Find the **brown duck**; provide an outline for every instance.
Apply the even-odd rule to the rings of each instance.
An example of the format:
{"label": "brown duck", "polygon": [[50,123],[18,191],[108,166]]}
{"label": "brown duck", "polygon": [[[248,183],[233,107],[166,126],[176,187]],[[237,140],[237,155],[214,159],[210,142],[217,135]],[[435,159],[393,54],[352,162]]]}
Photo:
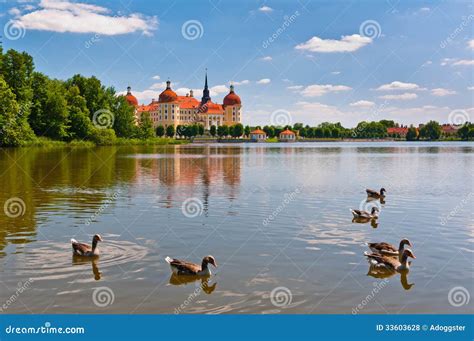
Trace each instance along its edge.
{"label": "brown duck", "polygon": [[73,254],[78,256],[91,257],[99,256],[99,250],[97,246],[97,245],[99,241],[103,241],[100,235],[98,234],[97,234],[93,236],[92,242],[92,246],[88,244],[79,242],[74,239],[71,239],[72,248],[73,250]]}
{"label": "brown duck", "polygon": [[381,188],[380,191],[380,192],[375,191],[370,189],[366,189],[367,196],[370,198],[375,198],[379,199],[380,198],[384,198],[385,196],[385,192],[386,192],[385,188]]}
{"label": "brown duck", "polygon": [[408,239],[405,238],[400,241],[398,249],[393,245],[385,242],[373,243],[367,243],[368,247],[375,253],[383,254],[384,255],[395,256],[402,255],[405,245],[412,247],[412,245]]}
{"label": "brown duck", "polygon": [[210,276],[211,272],[208,266],[210,264],[217,268],[217,264],[213,256],[210,255],[203,258],[201,265],[196,264],[167,257],[165,258],[166,262],[170,265],[173,274],[178,275],[185,275]]}
{"label": "brown duck", "polygon": [[412,251],[409,249],[405,249],[402,255],[400,260],[394,257],[377,254],[370,254],[366,252],[365,255],[369,260],[370,264],[376,267],[383,268],[390,270],[400,271],[409,270],[409,265],[408,258],[410,257],[414,259],[416,258]]}

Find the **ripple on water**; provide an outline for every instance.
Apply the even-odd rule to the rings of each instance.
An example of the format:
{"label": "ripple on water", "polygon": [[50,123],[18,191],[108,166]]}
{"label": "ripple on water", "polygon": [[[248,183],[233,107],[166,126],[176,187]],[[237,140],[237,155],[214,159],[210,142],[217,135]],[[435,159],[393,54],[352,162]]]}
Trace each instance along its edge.
{"label": "ripple on water", "polygon": [[[55,244],[45,241],[39,241],[34,244],[34,250],[22,254],[22,261],[17,264],[15,268],[15,274],[23,278],[27,277],[35,281],[42,280],[49,280],[73,277],[84,271],[84,267],[90,268],[93,261],[83,257],[73,257],[70,244],[66,243]],[[107,240],[105,236],[106,242],[101,243],[100,248],[101,255],[94,261],[95,265],[101,270],[114,266],[135,262],[142,259],[146,256],[148,249],[140,245],[126,241],[119,241]]]}

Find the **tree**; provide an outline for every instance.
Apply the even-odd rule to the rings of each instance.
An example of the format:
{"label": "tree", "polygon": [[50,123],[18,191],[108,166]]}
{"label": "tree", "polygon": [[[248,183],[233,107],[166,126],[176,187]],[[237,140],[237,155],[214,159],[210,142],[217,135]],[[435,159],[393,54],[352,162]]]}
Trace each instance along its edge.
{"label": "tree", "polygon": [[244,132],[245,136],[249,137],[250,135],[251,129],[249,125],[246,125],[244,129]]}
{"label": "tree", "polygon": [[270,138],[274,137],[275,135],[275,130],[273,126],[264,126],[263,131],[265,131],[266,135]]}
{"label": "tree", "polygon": [[177,136],[181,137],[186,136],[186,127],[187,126],[183,125],[180,124],[176,126],[176,136]]}
{"label": "tree", "polygon": [[130,138],[134,136],[136,132],[135,120],[135,109],[133,106],[129,105],[124,96],[118,96],[115,100],[113,111],[114,117],[113,128],[115,132],[118,137]]}
{"label": "tree", "polygon": [[144,139],[152,138],[155,137],[155,131],[153,127],[153,123],[151,119],[150,114],[147,112],[142,112],[140,116],[140,120],[139,124],[138,133],[139,138]]}
{"label": "tree", "polygon": [[46,98],[42,108],[43,112],[47,114],[47,121],[45,122],[46,130],[40,134],[56,140],[62,140],[67,139],[69,135],[68,133],[70,125],[69,119],[69,115],[66,98],[65,97],[65,91],[62,83],[56,79],[51,81],[48,81]]}
{"label": "tree", "polygon": [[335,138],[339,138],[340,134],[340,132],[338,128],[337,127],[333,127],[331,131],[331,137]]}
{"label": "tree", "polygon": [[436,140],[440,138],[441,134],[441,128],[438,122],[431,120],[433,121],[430,121],[426,124],[420,129],[420,136],[427,139],[432,140]]}
{"label": "tree", "polygon": [[4,79],[0,75],[0,146],[19,146],[30,140],[34,137],[33,131],[31,129],[23,112],[15,99],[15,95],[9,88]]}
{"label": "tree", "polygon": [[217,132],[217,127],[215,125],[211,125],[210,130],[211,137],[212,135],[213,137],[216,136]]}
{"label": "tree", "polygon": [[219,126],[217,130],[217,133],[219,137],[224,137],[228,135],[229,133],[228,127],[224,125],[220,126]]}
{"label": "tree", "polygon": [[324,132],[322,128],[320,127],[318,127],[314,129],[314,137],[318,138],[322,138],[324,136]]}
{"label": "tree", "polygon": [[234,138],[241,137],[243,135],[244,129],[243,125],[239,123],[234,125],[233,124],[232,131],[232,135]]}
{"label": "tree", "polygon": [[109,128],[110,129],[98,128],[94,127],[94,128],[91,135],[91,140],[98,145],[111,145],[115,143],[116,139],[115,131],[114,130]]}
{"label": "tree", "polygon": [[25,52],[21,53],[10,48],[2,57],[1,74],[15,96],[15,99],[20,106],[29,105],[32,98],[33,92],[31,86],[32,77],[34,68],[33,58]]}
{"label": "tree", "polygon": [[469,123],[465,123],[462,127],[458,129],[457,134],[462,140],[467,140],[469,139],[469,135],[470,125]]}
{"label": "tree", "polygon": [[416,140],[418,136],[416,128],[412,126],[411,125],[408,129],[406,136],[406,140],[408,141],[412,141]]}
{"label": "tree", "polygon": [[175,129],[174,125],[169,125],[166,129],[166,136],[170,137],[174,137],[175,133]]}
{"label": "tree", "polygon": [[197,127],[197,134],[201,136],[204,135],[204,130],[205,130],[203,125],[202,124],[198,124]]}
{"label": "tree", "polygon": [[75,85],[68,90],[66,97],[68,108],[70,124],[69,139],[85,139],[89,138],[92,134],[94,128],[92,123],[89,118],[89,114],[86,103],[85,99],[80,95],[79,90]]}
{"label": "tree", "polygon": [[165,130],[164,126],[160,124],[160,125],[157,126],[156,131],[156,135],[159,137],[163,137],[165,134]]}

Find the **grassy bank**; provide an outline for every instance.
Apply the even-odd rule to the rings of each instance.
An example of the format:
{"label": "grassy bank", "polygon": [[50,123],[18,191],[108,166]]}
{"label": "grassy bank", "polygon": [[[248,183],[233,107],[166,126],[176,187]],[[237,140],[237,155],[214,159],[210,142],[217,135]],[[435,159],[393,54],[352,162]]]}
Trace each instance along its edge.
{"label": "grassy bank", "polygon": [[[79,140],[73,140],[68,142],[53,140],[43,137],[39,137],[27,142],[22,145],[22,147],[44,147],[48,148],[65,147],[89,148],[98,146],[100,145],[91,141]],[[106,144],[111,146],[144,145],[176,145],[185,144],[189,143],[189,140],[183,140],[171,138],[157,138],[143,139],[137,139],[117,138],[112,141]]]}

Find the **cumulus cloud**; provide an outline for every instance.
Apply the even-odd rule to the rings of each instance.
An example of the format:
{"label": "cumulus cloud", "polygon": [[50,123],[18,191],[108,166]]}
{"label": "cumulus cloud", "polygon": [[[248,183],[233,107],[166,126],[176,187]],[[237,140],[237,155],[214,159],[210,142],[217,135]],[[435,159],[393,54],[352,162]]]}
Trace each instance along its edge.
{"label": "cumulus cloud", "polygon": [[267,6],[263,5],[265,6],[260,7],[259,10],[261,12],[271,12],[274,10],[271,7]]}
{"label": "cumulus cloud", "polygon": [[379,91],[383,91],[402,90],[402,91],[409,90],[427,90],[424,88],[422,88],[418,85],[414,83],[406,83],[398,81],[395,81],[388,84],[385,84],[380,86],[375,90]]}
{"label": "cumulus cloud", "polygon": [[379,96],[379,98],[387,100],[410,100],[418,98],[418,95],[414,93],[402,93],[404,94],[389,95]]}
{"label": "cumulus cloud", "polygon": [[156,75],[151,78],[154,80],[160,80],[160,76],[158,75]]}
{"label": "cumulus cloud", "polygon": [[125,16],[113,15],[110,10],[104,7],[100,6],[82,3],[74,3],[67,0],[41,0],[38,8],[28,13],[24,13],[13,20],[27,29],[58,32],[83,33],[92,33],[106,35],[118,35],[137,32],[141,32],[145,35],[151,35],[158,25],[158,21],[155,16],[151,17],[136,13]]}
{"label": "cumulus cloud", "polygon": [[257,84],[268,84],[272,81],[270,79],[266,78],[262,79],[261,79],[257,81]]}
{"label": "cumulus cloud", "polygon": [[372,39],[371,38],[362,36],[358,34],[354,34],[349,36],[342,36],[340,40],[328,39],[322,39],[316,36],[313,37],[306,42],[296,46],[295,49],[300,50],[323,53],[344,52],[353,52],[371,43]]}
{"label": "cumulus cloud", "polygon": [[431,90],[431,94],[435,96],[440,97],[451,95],[457,94],[456,93],[456,91],[448,89],[442,88],[435,88]]}
{"label": "cumulus cloud", "polygon": [[473,91],[471,90],[474,90],[474,86],[471,86],[466,89]]}
{"label": "cumulus cloud", "polygon": [[474,49],[474,39],[470,40],[468,42],[468,48],[472,49],[473,51]]}
{"label": "cumulus cloud", "polygon": [[288,86],[287,89],[290,90],[294,91],[299,90],[300,90],[305,86],[301,85],[294,85],[292,86]]}
{"label": "cumulus cloud", "polygon": [[270,56],[264,56],[266,57],[262,57],[261,60],[264,61],[271,61],[272,59],[272,57]]}
{"label": "cumulus cloud", "polygon": [[302,92],[302,95],[306,97],[319,97],[328,93],[333,92],[338,92],[351,90],[352,88],[342,85],[333,85],[325,84],[327,85],[322,85],[314,84],[316,85],[311,85],[306,87]]}
{"label": "cumulus cloud", "polygon": [[359,100],[359,101],[351,103],[350,102],[350,106],[355,107],[361,107],[363,108],[372,107],[376,104],[374,102],[365,100]]}

